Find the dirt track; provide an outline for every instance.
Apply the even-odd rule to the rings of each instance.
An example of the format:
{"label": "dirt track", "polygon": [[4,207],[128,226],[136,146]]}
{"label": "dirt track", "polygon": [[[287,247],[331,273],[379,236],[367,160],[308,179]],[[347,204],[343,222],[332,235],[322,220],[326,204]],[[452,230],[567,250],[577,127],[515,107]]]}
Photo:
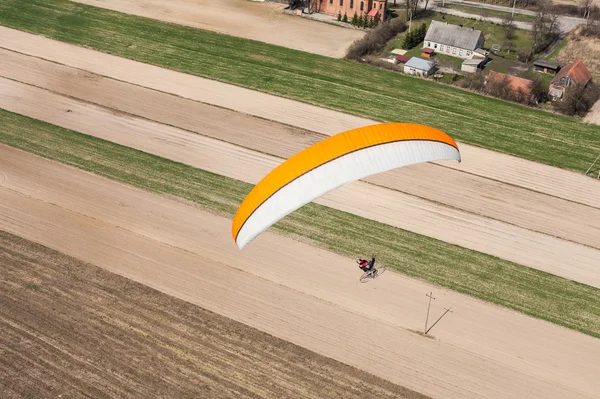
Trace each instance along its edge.
{"label": "dirt track", "polygon": [[298,397],[318,399],[325,397],[336,398],[396,398],[427,399],[421,395],[396,386],[373,375],[329,359],[193,305],[101,269],[0,231],[0,354],[0,391],[3,399],[60,397],[127,398],[264,398]]}
{"label": "dirt track", "polygon": [[[367,285],[358,284],[352,261],[270,233],[261,236],[246,251],[237,251],[230,235],[230,221],[173,201],[153,195],[0,145],[0,166],[7,177],[0,191],[0,222],[5,230],[125,276],[345,363],[369,370],[388,380],[436,397],[453,398],[520,398],[532,396],[550,398],[592,398],[600,388],[595,367],[600,360],[600,340],[471,299],[456,293],[435,289],[437,300],[432,309],[433,315],[439,314],[442,306],[452,306],[455,312],[432,331],[438,340],[427,339],[409,330],[422,328],[425,305],[423,297],[431,286],[391,273]],[[375,346],[368,348],[360,342],[367,333],[374,334],[378,340]],[[307,271],[306,264],[328,264],[317,276]]]}
{"label": "dirt track", "polygon": [[[512,225],[461,211],[405,194],[362,182],[356,182],[340,188],[316,200],[315,202],[405,229],[493,255],[594,286],[600,287],[600,279],[596,265],[600,264],[600,250],[595,249],[534,232]],[[256,183],[270,170],[280,163],[280,159],[237,146],[175,128],[126,115],[120,115],[112,111],[9,80],[0,77],[0,107],[58,125],[181,162],[203,169],[250,183]],[[261,133],[277,137],[277,130],[267,130],[263,132],[253,132],[260,137]],[[213,125],[212,130],[218,135],[221,130]]]}
{"label": "dirt track", "polygon": [[[0,77],[4,77],[113,109],[191,131],[285,159],[308,146],[321,140],[327,136],[281,124],[251,117],[232,111],[100,76],[73,68],[6,50],[0,49],[0,57],[4,60],[0,68]],[[522,188],[432,164],[407,167],[373,176],[363,180],[465,211],[600,249],[600,225],[593,222],[600,219],[600,208],[590,207]]]}
{"label": "dirt track", "polygon": [[312,53],[339,58],[343,57],[348,46],[355,40],[364,36],[364,31],[349,29],[287,15],[282,12],[286,4],[253,2],[246,0],[222,0],[217,2],[206,0],[169,0],[167,4],[161,0],[74,0],[76,2],[178,24],[264,42]]}
{"label": "dirt track", "polygon": [[[0,27],[0,47],[31,55],[115,79],[240,112],[326,135],[332,135],[348,129],[378,123],[370,120],[226,84],[176,72],[55,41],[4,27]],[[459,143],[464,162],[460,164],[454,163],[444,163],[445,167],[536,191],[593,207],[600,208],[597,200],[600,196],[600,184],[583,175],[536,163]]]}

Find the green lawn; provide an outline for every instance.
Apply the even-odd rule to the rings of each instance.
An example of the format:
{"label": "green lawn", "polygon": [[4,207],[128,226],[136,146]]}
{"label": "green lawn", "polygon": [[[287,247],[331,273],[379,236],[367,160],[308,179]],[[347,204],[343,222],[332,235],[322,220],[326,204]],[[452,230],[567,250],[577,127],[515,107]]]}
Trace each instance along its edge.
{"label": "green lawn", "polygon": [[560,44],[546,57],[545,58],[546,60],[551,61],[555,59],[563,48],[568,44],[568,38],[564,38]]}
{"label": "green lawn", "polygon": [[597,139],[600,128],[566,117],[527,108],[443,85],[354,62],[315,55],[267,44],[152,20],[79,4],[64,0],[0,0],[0,24],[101,51],[187,73],[242,86],[382,121],[399,121],[428,124],[441,129],[460,141],[552,165],[583,172],[600,152],[600,143]]}
{"label": "green lawn", "polygon": [[[506,53],[505,49],[507,41],[505,33],[501,26],[490,22],[475,20],[447,14],[443,14],[435,12],[428,11],[426,12],[421,12],[417,18],[413,19],[413,28],[417,28],[424,22],[429,26],[432,20],[443,22],[448,22],[448,24],[460,25],[482,31],[485,38],[485,48],[489,50],[493,44],[499,44],[501,48],[500,56],[510,59],[516,59],[517,52],[521,50],[528,50],[531,46],[532,42],[530,32],[518,29],[515,32],[515,37],[511,40],[514,47],[512,51]],[[395,48],[401,48],[405,32],[400,34],[386,46],[386,53]]]}
{"label": "green lawn", "polygon": [[[475,14],[485,17],[503,18],[507,17],[511,15],[511,13],[497,10],[492,10],[456,4],[447,4],[444,8],[452,9],[466,13]],[[515,21],[531,22],[535,21],[535,16],[519,14],[515,13],[514,18]]]}
{"label": "green lawn", "polygon": [[[582,332],[600,338],[600,290],[500,259],[323,206],[310,203],[277,223],[272,230],[355,259],[362,254],[378,253],[380,263],[404,274]],[[0,109],[0,143],[8,145],[146,190],[195,202],[207,210],[231,217],[245,196],[251,190],[252,185],[208,172],[106,141],[65,129]]]}

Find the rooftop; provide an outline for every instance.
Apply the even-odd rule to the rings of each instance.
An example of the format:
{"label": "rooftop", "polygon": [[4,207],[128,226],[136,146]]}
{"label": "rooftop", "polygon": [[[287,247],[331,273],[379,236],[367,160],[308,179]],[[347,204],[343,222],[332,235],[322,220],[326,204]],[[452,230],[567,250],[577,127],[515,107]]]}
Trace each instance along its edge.
{"label": "rooftop", "polygon": [[555,62],[548,61],[544,59],[539,59],[534,62],[535,67],[536,66],[538,66],[552,69],[556,69],[560,68],[560,64]]}
{"label": "rooftop", "polygon": [[565,65],[556,75],[549,84],[554,84],[563,77],[569,76],[573,82],[578,83],[585,85],[592,79],[591,73],[583,63],[581,59],[577,59],[575,62]]}
{"label": "rooftop", "polygon": [[507,75],[499,72],[491,71],[487,78],[488,81],[498,81],[502,80],[506,78],[511,89],[515,91],[522,90],[524,94],[529,94],[531,90],[530,84],[533,82],[530,80],[511,75]]}
{"label": "rooftop", "polygon": [[483,36],[481,31],[470,28],[462,27],[438,21],[432,21],[425,37],[425,41],[430,41],[473,51],[478,47],[478,42]]}
{"label": "rooftop", "polygon": [[434,67],[435,65],[433,62],[429,61],[416,57],[412,57],[405,65],[413,68],[425,71],[428,71]]}

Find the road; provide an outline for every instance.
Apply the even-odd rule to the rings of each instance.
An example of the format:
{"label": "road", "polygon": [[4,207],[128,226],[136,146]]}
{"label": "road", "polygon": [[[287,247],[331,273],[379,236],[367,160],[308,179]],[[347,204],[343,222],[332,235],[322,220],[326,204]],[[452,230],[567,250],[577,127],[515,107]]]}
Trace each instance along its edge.
{"label": "road", "polygon": [[[507,7],[482,3],[471,2],[463,0],[442,0],[446,4],[456,4],[471,7],[512,13],[512,7]],[[560,15],[559,20],[562,34],[565,34],[573,30],[580,24],[585,24],[585,19],[575,17]],[[479,18],[480,16],[476,14],[470,14],[464,13],[458,10],[446,9],[433,5],[432,4],[434,10],[460,16],[466,16]],[[531,23],[520,21],[515,21],[515,25],[521,29],[531,30]],[[516,8],[514,12],[517,14],[530,15],[534,16],[537,14],[533,11],[520,9]],[[483,19],[499,23],[503,20],[499,18],[493,17],[487,17]],[[434,0],[433,4],[442,4],[442,1]]]}

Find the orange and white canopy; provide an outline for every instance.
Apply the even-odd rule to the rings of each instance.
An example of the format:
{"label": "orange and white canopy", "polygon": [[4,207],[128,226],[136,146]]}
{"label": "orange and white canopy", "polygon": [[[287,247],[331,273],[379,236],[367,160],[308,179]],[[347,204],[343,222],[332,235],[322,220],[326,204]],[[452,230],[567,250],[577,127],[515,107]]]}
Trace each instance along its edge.
{"label": "orange and white canopy", "polygon": [[404,123],[383,123],[351,130],[330,137],[305,149],[288,159],[273,170],[254,187],[241,204],[233,220],[232,235],[237,245],[241,249],[276,222],[297,209],[332,190],[346,184],[374,174],[416,163],[443,160],[454,160],[461,162],[460,152],[454,140],[442,131],[423,125]]}

